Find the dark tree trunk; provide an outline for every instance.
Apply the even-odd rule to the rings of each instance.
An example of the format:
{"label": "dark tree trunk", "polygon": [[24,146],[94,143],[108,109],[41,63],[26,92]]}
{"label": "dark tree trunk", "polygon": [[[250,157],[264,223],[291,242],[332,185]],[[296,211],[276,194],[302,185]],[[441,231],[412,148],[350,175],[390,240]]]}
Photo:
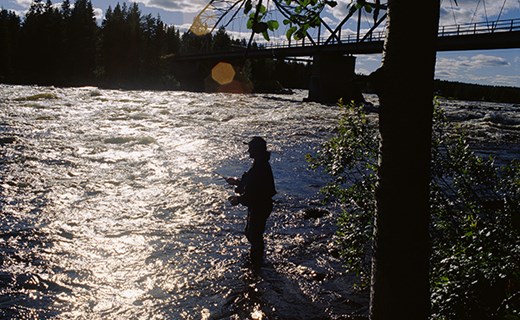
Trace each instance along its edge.
{"label": "dark tree trunk", "polygon": [[429,261],[431,248],[428,229],[429,219],[429,194],[433,100],[433,83],[436,54],[435,47],[439,16],[439,0],[417,2],[412,0],[388,0],[388,25],[382,66],[377,72],[375,77],[379,85],[381,148],[379,183],[376,194],[377,206],[374,256],[372,266],[372,275],[370,316],[372,320],[389,319],[427,319],[430,312]]}

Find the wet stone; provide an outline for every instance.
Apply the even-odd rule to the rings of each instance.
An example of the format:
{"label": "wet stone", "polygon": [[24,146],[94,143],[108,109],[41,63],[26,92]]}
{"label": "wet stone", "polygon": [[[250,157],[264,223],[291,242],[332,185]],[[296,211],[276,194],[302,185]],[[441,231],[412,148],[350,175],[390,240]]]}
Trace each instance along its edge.
{"label": "wet stone", "polygon": [[17,141],[16,137],[0,137],[0,145],[4,145],[11,144],[15,143]]}
{"label": "wet stone", "polygon": [[329,214],[329,211],[324,209],[316,208],[309,208],[304,210],[303,215],[304,219],[316,219],[321,218]]}

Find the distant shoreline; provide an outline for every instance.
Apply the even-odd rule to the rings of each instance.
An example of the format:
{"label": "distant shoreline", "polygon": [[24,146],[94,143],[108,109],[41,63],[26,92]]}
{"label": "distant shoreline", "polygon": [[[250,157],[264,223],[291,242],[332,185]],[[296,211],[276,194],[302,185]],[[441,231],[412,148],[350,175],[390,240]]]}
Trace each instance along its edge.
{"label": "distant shoreline", "polygon": [[441,95],[445,97],[460,100],[495,102],[520,104],[520,88],[512,87],[496,86],[472,84],[439,80],[435,80],[434,86],[437,95]]}
{"label": "distant shoreline", "polygon": [[[435,79],[434,82],[434,94],[449,99],[457,100],[476,101],[519,104],[520,104],[520,88],[514,87],[483,85],[457,82]],[[376,93],[370,85],[369,76],[363,75],[357,75],[356,80],[363,93]],[[406,94],[406,88],[404,88],[403,94]]]}
{"label": "distant shoreline", "polygon": [[[441,80],[436,79],[434,82],[434,95],[445,97],[446,99],[472,101],[480,101],[502,103],[520,104],[520,88],[514,87],[483,85]],[[63,87],[73,87],[94,86],[101,89],[116,90],[139,90],[162,91],[176,91],[207,92],[203,90],[190,90],[182,86],[155,85],[121,84],[95,83],[97,81],[87,82],[82,82],[65,84],[61,83],[36,83],[6,82],[0,81],[0,84],[11,85],[33,85]],[[276,90],[266,90],[267,87],[252,92],[255,93],[290,94],[293,89],[309,89],[307,88],[295,88],[285,87],[272,85],[271,88],[276,88]],[[355,80],[361,89],[362,93],[366,93],[375,94],[366,75],[357,75]]]}

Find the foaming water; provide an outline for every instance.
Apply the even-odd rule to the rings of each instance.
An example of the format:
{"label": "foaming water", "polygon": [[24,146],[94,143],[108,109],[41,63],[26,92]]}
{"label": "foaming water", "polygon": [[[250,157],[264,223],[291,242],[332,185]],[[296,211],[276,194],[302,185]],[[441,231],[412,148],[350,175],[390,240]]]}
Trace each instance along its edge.
{"label": "foaming water", "polygon": [[[368,293],[351,291],[353,276],[344,274],[334,249],[334,214],[311,220],[304,219],[303,210],[320,205],[318,191],[326,178],[308,169],[304,156],[332,134],[338,114],[337,107],[301,102],[307,93],[302,91],[290,96],[206,94],[199,93],[103,90],[91,87],[65,89],[44,87],[0,86],[1,210],[0,314],[5,318],[112,319],[193,319],[248,318],[265,314],[271,319],[337,318],[347,314],[367,314]],[[279,191],[266,235],[268,262],[257,275],[246,267],[248,245],[243,236],[245,209],[228,205],[225,201],[232,192],[221,176],[239,175],[250,166],[243,142],[255,134],[265,137],[272,152],[271,162]],[[495,146],[518,144],[519,115],[512,105],[478,104],[472,110],[469,103],[446,101],[444,105],[452,118],[473,129],[483,145],[495,138]],[[503,147],[504,158],[518,157],[518,150]]]}
{"label": "foaming water", "polygon": [[504,164],[520,158],[520,104],[489,103],[469,101],[447,100],[441,100],[441,106],[445,109],[450,120],[459,124],[462,128],[468,132],[470,141],[472,146],[478,154],[485,157],[490,156],[495,157],[497,164]]}

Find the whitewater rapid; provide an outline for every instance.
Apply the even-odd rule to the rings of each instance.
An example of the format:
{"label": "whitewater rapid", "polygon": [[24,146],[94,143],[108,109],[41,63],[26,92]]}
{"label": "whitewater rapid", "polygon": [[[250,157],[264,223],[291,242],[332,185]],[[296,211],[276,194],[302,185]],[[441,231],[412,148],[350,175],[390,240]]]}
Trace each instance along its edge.
{"label": "whitewater rapid", "polygon": [[[346,314],[367,314],[368,292],[351,290],[354,276],[345,274],[334,248],[334,208],[327,208],[331,213],[317,219],[305,219],[304,210],[321,207],[319,190],[327,179],[322,173],[310,171],[304,158],[333,133],[339,111],[337,107],[302,101],[307,92],[299,91],[292,95],[245,95],[142,91],[105,90],[92,87],[66,88],[0,85],[0,192],[1,220],[0,315],[6,318],[109,319],[195,319],[244,318],[264,313],[274,319],[338,318]],[[262,274],[254,274],[245,266],[248,246],[243,234],[245,208],[229,206],[225,199],[234,192],[223,181],[222,176],[239,176],[251,165],[243,142],[255,135],[264,136],[272,153],[271,161],[278,191],[266,234],[268,262]],[[471,130],[478,153],[496,155],[501,162],[519,158],[520,124],[519,105],[442,100],[450,119]],[[369,100],[377,104],[374,95]]]}

